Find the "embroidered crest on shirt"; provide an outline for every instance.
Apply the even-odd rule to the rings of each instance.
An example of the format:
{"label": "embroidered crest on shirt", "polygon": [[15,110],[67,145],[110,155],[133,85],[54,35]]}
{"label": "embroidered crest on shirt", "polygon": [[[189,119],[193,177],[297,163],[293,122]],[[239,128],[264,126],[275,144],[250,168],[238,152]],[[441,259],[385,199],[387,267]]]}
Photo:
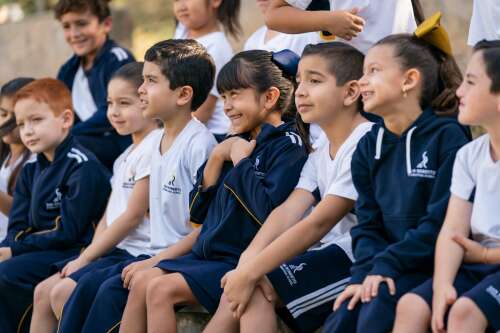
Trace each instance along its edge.
{"label": "embroidered crest on shirt", "polygon": [[56,188],[55,191],[55,197],[51,202],[47,202],[46,205],[46,209],[48,210],[59,209],[61,205],[62,195],[59,188]]}
{"label": "embroidered crest on shirt", "polygon": [[296,273],[297,273],[303,270],[306,265],[307,267],[307,263],[301,263],[297,265],[290,265],[284,264],[280,266],[280,268],[284,274],[286,276],[287,280],[291,286],[295,285],[299,282],[297,280]]}
{"label": "embroidered crest on shirt", "polygon": [[175,173],[173,173],[166,179],[168,179],[167,184],[164,184],[163,186],[163,190],[170,193],[175,194],[180,194],[182,193],[181,188],[176,185],[176,177]]}
{"label": "embroidered crest on shirt", "polygon": [[265,177],[265,173],[261,171],[260,170],[261,159],[261,155],[258,155],[255,160],[254,165],[254,172],[257,177],[261,178],[261,179]]}
{"label": "embroidered crest on shirt", "polygon": [[408,166],[408,175],[412,177],[432,178],[431,179],[436,177],[436,170],[432,170],[428,168],[428,164],[429,160],[427,151],[424,151],[421,158],[421,161],[417,164],[416,168],[411,168],[411,165],[409,164],[409,160],[407,160]]}

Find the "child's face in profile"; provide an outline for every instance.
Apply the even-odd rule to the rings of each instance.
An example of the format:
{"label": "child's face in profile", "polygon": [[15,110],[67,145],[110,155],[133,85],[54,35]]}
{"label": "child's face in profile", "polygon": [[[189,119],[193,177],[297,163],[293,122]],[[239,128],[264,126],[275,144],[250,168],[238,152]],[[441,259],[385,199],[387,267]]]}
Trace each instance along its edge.
{"label": "child's face in profile", "polygon": [[[14,107],[14,110],[22,141],[29,150],[34,153],[53,153],[59,144],[63,141],[72,125],[72,114],[70,110],[66,110],[57,117],[47,104],[30,98],[18,100]],[[71,114],[71,118],[68,118],[68,112]]]}
{"label": "child's face in profile", "polygon": [[295,103],[303,121],[307,123],[316,123],[320,124],[331,119],[337,113],[342,110],[344,103],[344,96],[345,90],[343,86],[338,87],[335,76],[331,74],[328,67],[328,63],[323,57],[316,55],[310,55],[302,58],[299,63],[297,75],[298,86],[295,92]]}
{"label": "child's face in profile", "polygon": [[[0,99],[0,126],[6,123],[14,117],[14,107],[13,98],[5,96]],[[17,127],[2,137],[2,141],[6,144],[17,144],[21,143],[20,135],[19,130]]]}
{"label": "child's face in profile", "polygon": [[170,82],[163,74],[159,65],[153,62],[145,61],[143,71],[143,77],[144,81],[138,90],[141,102],[144,104],[143,116],[150,119],[159,118],[157,119],[165,120],[171,117],[177,108],[177,102],[179,97],[176,89],[174,90],[170,89]]}
{"label": "child's face in profile", "polygon": [[107,116],[111,124],[120,135],[129,135],[143,130],[148,124],[150,120],[146,120],[142,114],[146,107],[140,100],[136,87],[124,79],[117,78],[112,80],[111,80],[108,86],[108,96],[107,101],[108,103]]}
{"label": "child's face in profile", "polygon": [[482,51],[477,51],[472,56],[468,64],[464,80],[457,91],[457,95],[460,100],[458,120],[463,124],[470,125],[486,125],[490,120],[499,115],[499,103],[500,99],[498,94],[493,94],[490,90],[492,80],[488,77],[483,59]]}
{"label": "child's face in profile", "polygon": [[404,78],[404,74],[400,67],[399,60],[395,58],[393,46],[389,45],[381,45],[370,48],[364,60],[363,76],[359,81],[360,89],[365,111],[377,114],[383,116],[383,111],[387,106],[396,104],[402,101],[403,97],[402,85]]}
{"label": "child's face in profile", "polygon": [[74,12],[69,12],[63,15],[60,20],[63,28],[65,40],[70,46],[75,54],[82,57],[97,53],[104,43],[111,29],[111,19],[109,18],[99,23],[99,18],[88,10],[82,13]]}

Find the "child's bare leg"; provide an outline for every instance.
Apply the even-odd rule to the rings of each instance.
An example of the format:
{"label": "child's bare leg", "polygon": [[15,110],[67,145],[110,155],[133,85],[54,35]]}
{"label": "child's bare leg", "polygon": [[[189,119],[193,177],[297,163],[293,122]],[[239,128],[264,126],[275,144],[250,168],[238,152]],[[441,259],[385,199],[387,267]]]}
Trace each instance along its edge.
{"label": "child's bare leg", "polygon": [[59,282],[52,290],[50,294],[50,301],[53,313],[59,319],[62,313],[64,305],[67,301],[71,295],[77,284],[75,281],[69,278],[65,278]]}
{"label": "child's bare leg", "polygon": [[39,333],[52,333],[57,327],[57,319],[53,313],[50,301],[50,294],[52,290],[62,279],[58,272],[40,283],[36,287],[34,293],[33,310],[30,328],[30,332]]}
{"label": "child's bare leg", "polygon": [[452,333],[467,332],[484,332],[488,325],[487,319],[477,305],[469,298],[465,297],[461,297],[455,302],[451,308],[448,320],[448,332]]}
{"label": "child's bare leg", "polygon": [[159,268],[153,268],[135,273],[133,280],[133,284],[130,290],[127,302],[122,319],[120,327],[120,333],[132,333],[146,332],[147,328],[146,297],[148,284],[155,278],[163,275],[166,273]]}
{"label": "child's bare leg", "polygon": [[184,277],[179,273],[173,273],[158,277],[152,280],[147,289],[147,325],[149,333],[162,333],[160,332],[172,333],[176,332],[176,320],[174,306],[180,304],[189,304],[193,305],[198,303]]}
{"label": "child's bare leg", "polygon": [[232,312],[229,307],[229,304],[227,300],[223,294],[216,312],[202,333],[214,333],[225,332],[230,333],[239,331],[239,320],[234,318]]}
{"label": "child's bare leg", "polygon": [[430,308],[423,298],[413,293],[408,293],[401,298],[397,304],[395,324],[393,330],[394,333],[423,333],[428,332],[430,325],[431,317],[432,313]]}
{"label": "child's bare leg", "polygon": [[[240,320],[240,332],[243,333],[249,332],[270,333],[274,333],[278,332],[277,317],[275,311],[276,302],[267,300],[261,288],[257,287],[252,295],[245,311]],[[273,299],[276,300],[278,296],[274,295]]]}

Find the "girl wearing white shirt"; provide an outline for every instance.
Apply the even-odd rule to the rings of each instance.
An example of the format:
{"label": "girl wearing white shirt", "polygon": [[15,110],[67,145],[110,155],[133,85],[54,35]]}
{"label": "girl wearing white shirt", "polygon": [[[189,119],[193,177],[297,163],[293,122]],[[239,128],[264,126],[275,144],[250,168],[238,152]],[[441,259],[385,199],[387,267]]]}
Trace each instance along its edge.
{"label": "girl wearing white shirt", "polygon": [[[175,18],[179,22],[175,32],[174,38],[179,39],[194,39],[203,45],[212,57],[216,67],[216,78],[219,71],[232,57],[234,53],[228,40],[221,28],[226,32],[235,37],[239,35],[241,28],[238,20],[240,7],[240,0],[178,0],[173,3]],[[218,141],[222,140],[229,131],[230,122],[223,110],[223,103],[214,85],[209,96],[205,102],[194,114],[195,117],[206,125],[210,132],[214,134]]]}
{"label": "girl wearing white shirt", "polygon": [[29,160],[32,155],[28,149],[24,146],[20,138],[13,111],[14,97],[17,91],[34,80],[31,78],[17,78],[5,84],[0,91],[0,137],[1,135],[0,147],[0,241],[4,239],[7,232],[9,212],[12,206],[13,199],[12,195],[14,191],[17,176],[25,163]]}

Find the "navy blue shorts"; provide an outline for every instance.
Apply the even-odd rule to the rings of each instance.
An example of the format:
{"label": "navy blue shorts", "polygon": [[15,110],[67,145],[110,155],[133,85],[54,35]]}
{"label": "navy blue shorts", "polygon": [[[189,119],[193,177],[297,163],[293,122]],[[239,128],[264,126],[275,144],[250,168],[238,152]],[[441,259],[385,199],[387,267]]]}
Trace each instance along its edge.
{"label": "navy blue shorts", "polygon": [[226,262],[201,258],[193,253],[182,256],[175,259],[161,261],[157,266],[165,271],[172,273],[181,273],[191,289],[193,294],[200,304],[206,308],[211,313],[215,313],[218,307],[223,291],[220,285],[222,277],[228,272],[236,268],[236,266]]}
{"label": "navy blue shorts", "polygon": [[[500,329],[500,265],[463,265],[458,272],[454,282],[454,286],[459,297],[466,297],[472,300],[480,309],[488,320],[490,327],[496,331]],[[433,279],[429,280],[410,292],[418,295],[426,301],[430,308],[432,307],[433,288],[432,290]]]}
{"label": "navy blue shorts", "polygon": [[[90,263],[84,267],[70,275],[69,278],[77,282],[87,273],[95,271],[99,269],[103,269],[125,261],[131,260],[135,257],[126,251],[118,248],[115,248],[109,252],[109,253],[94,261]],[[78,256],[73,257],[56,263],[52,266],[53,273],[60,271],[64,268],[67,263],[77,258]]]}
{"label": "navy blue shorts", "polygon": [[307,251],[281,266],[267,275],[274,288],[281,300],[285,304],[288,314],[283,316],[282,311],[278,311],[283,320],[296,332],[311,332],[320,327],[332,312],[333,302],[346,287],[350,279],[350,270],[352,263],[342,248],[334,244]]}

